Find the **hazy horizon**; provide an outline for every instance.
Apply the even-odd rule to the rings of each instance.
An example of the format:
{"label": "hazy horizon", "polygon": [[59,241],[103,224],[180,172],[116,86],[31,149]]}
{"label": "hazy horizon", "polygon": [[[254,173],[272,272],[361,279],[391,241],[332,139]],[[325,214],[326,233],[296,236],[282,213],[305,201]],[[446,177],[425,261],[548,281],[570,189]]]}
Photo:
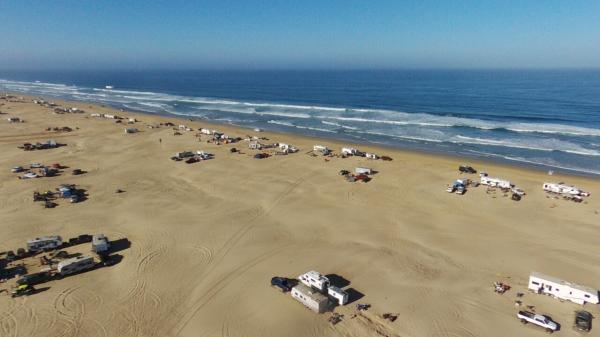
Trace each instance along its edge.
{"label": "hazy horizon", "polygon": [[585,1],[571,3],[555,0],[543,2],[529,1],[507,4],[501,1],[481,2],[463,0],[450,3],[439,3],[435,1],[381,2],[341,1],[289,3],[278,1],[255,3],[243,1],[223,2],[219,1],[151,3],[140,1],[120,2],[36,1],[0,2],[0,18],[4,34],[0,46],[0,61],[2,70],[68,70],[145,69],[184,70],[398,70],[433,69],[600,69],[600,1]]}

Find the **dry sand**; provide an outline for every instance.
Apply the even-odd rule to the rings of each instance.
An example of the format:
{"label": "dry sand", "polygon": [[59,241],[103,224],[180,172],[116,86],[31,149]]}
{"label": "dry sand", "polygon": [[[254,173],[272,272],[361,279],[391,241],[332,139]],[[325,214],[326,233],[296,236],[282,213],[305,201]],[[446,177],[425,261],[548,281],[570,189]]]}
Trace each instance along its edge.
{"label": "dry sand", "polygon": [[[67,238],[86,233],[104,233],[112,240],[127,238],[132,246],[119,252],[123,257],[121,263],[45,284],[47,290],[28,297],[12,298],[0,292],[0,336],[123,336],[491,336],[543,336],[543,330],[521,324],[516,318],[516,292],[525,292],[523,302],[563,324],[556,336],[572,336],[573,311],[582,306],[526,292],[529,271],[537,271],[593,287],[600,287],[600,184],[598,180],[569,176],[548,177],[546,173],[484,162],[470,161],[478,169],[512,180],[528,193],[520,203],[500,193],[488,194],[483,187],[470,189],[463,197],[445,192],[445,186],[459,176],[456,169],[463,159],[362,146],[366,150],[393,157],[392,162],[334,158],[330,161],[304,154],[319,142],[339,151],[341,143],[225,126],[212,126],[235,136],[257,135],[299,146],[299,153],[256,160],[245,142],[221,146],[198,141],[190,131],[174,137],[172,128],[149,129],[144,125],[168,121],[196,128],[210,124],[116,111],[117,115],[137,117],[138,134],[124,134],[124,126],[109,120],[89,117],[89,113],[115,110],[88,104],[56,102],[85,109],[85,114],[56,114],[25,99],[26,103],[0,101],[0,189],[0,251],[15,250],[31,237],[56,234]],[[333,326],[326,320],[331,314],[315,314],[269,285],[272,275],[293,277],[312,269],[341,276],[350,282],[349,287],[365,296],[335,311],[345,315],[343,322]],[[52,189],[62,183],[75,183],[88,191],[89,199],[78,204],[63,203],[51,210],[32,202],[32,191]],[[87,174],[73,177],[68,169],[59,177],[18,180],[9,168],[34,162],[55,163],[86,170]],[[549,198],[540,188],[543,181],[567,181],[591,192],[592,196],[583,204]],[[370,183],[347,183],[337,172],[363,165],[379,170]],[[168,160],[177,151],[201,149],[216,154],[215,160],[189,164]],[[17,149],[22,142],[54,139],[68,145],[57,149],[27,152]],[[507,281],[513,288],[503,296],[493,293],[492,282]],[[57,134],[43,131],[54,126],[79,127],[74,132]],[[353,318],[356,303],[370,303],[372,309]],[[386,311],[400,315],[393,324],[380,318]],[[24,118],[25,124],[8,124],[6,117]],[[586,305],[585,309],[600,317],[598,306]],[[243,148],[243,154],[230,154],[230,147]],[[600,327],[595,327],[588,336],[600,336]]]}

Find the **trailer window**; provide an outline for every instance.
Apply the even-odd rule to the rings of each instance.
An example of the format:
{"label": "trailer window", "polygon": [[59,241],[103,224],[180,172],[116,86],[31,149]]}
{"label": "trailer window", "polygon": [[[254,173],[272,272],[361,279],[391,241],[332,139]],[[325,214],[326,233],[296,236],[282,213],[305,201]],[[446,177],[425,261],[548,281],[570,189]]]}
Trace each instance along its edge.
{"label": "trailer window", "polygon": [[530,282],[535,285],[539,285],[539,283],[534,281]]}
{"label": "trailer window", "polygon": [[586,295],[588,294],[584,295],[584,297],[589,298],[590,298],[590,295]]}

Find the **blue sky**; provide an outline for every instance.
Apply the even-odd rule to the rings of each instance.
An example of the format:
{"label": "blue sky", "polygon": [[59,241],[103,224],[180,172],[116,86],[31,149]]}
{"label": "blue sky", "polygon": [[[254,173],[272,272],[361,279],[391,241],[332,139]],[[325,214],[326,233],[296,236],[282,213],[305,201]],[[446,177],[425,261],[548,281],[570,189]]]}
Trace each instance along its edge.
{"label": "blue sky", "polygon": [[225,0],[203,1],[62,1],[0,0],[0,69],[96,69],[113,68],[281,69],[418,68],[577,68],[600,67],[600,0],[572,0],[501,1],[483,0],[430,1],[372,0],[299,0],[279,1]]}

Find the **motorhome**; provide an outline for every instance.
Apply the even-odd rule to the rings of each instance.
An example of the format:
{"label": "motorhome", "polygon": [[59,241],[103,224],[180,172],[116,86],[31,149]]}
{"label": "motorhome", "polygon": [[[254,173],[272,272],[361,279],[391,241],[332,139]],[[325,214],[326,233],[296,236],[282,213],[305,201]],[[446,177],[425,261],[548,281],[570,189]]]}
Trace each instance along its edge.
{"label": "motorhome", "polygon": [[312,287],[322,292],[325,292],[330,283],[328,278],[322,275],[316,271],[310,271],[303,274],[298,277],[301,282],[309,287]]}
{"label": "motorhome", "polygon": [[553,183],[545,182],[543,186],[544,191],[556,193],[561,194],[566,194],[578,196],[589,196],[589,193],[585,192],[578,188],[574,186],[567,185],[561,182],[557,183]]}
{"label": "motorhome", "polygon": [[340,288],[335,286],[329,286],[327,290],[327,292],[328,296],[338,303],[341,307],[341,305],[345,305],[348,301],[348,293]]}
{"label": "motorhome", "polygon": [[299,284],[292,288],[291,293],[292,297],[310,309],[317,313],[322,313],[326,311],[328,306],[329,301],[327,297],[310,287],[303,284]]}
{"label": "motorhome", "polygon": [[108,239],[104,234],[97,234],[92,236],[92,251],[96,253],[100,253],[105,252],[109,250],[110,246]]}
{"label": "motorhome", "polygon": [[56,249],[62,245],[62,238],[59,236],[48,236],[44,237],[41,237],[30,240],[27,241],[27,248],[30,252],[34,252],[49,249]]}
{"label": "motorhome", "polygon": [[95,264],[93,257],[89,256],[80,256],[64,260],[60,262],[57,267],[57,272],[61,275],[67,275],[86,270],[93,268]]}
{"label": "motorhome", "polygon": [[568,282],[561,279],[535,272],[530,273],[528,288],[536,293],[549,295],[556,298],[570,301],[575,303],[582,304],[588,303],[597,304],[599,303],[598,290],[593,288],[580,285]]}
{"label": "motorhome", "polygon": [[493,187],[505,188],[507,189],[512,187],[513,185],[510,181],[504,180],[502,179],[489,177],[486,173],[482,173],[480,176],[480,183],[483,185],[487,185]]}

